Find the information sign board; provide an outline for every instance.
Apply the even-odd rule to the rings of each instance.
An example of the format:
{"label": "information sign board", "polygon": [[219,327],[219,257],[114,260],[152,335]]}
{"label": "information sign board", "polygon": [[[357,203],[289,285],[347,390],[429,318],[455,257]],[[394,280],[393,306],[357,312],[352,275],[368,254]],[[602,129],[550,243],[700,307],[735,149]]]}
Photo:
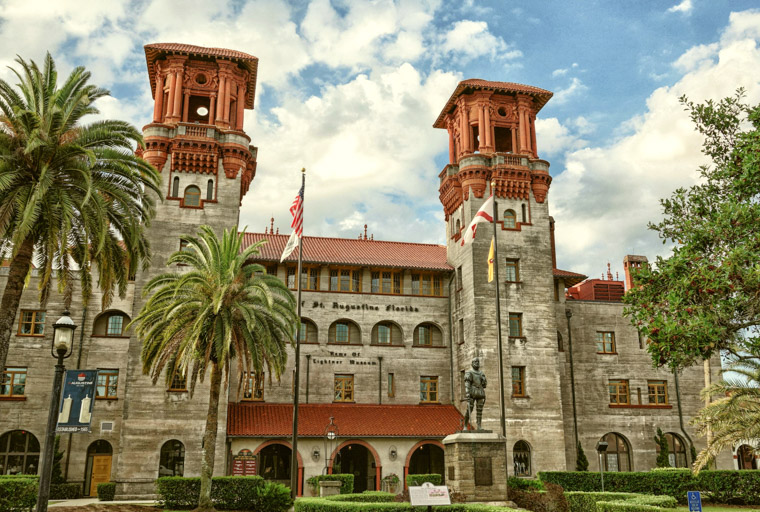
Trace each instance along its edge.
{"label": "information sign board", "polygon": [[689,507],[689,512],[702,512],[701,495],[699,491],[687,491],[687,499]]}
{"label": "information sign board", "polygon": [[446,505],[450,505],[451,502],[447,486],[435,486],[429,482],[425,482],[420,486],[409,486],[409,493],[410,501],[412,506],[423,506]]}
{"label": "information sign board", "polygon": [[66,370],[63,389],[59,406],[59,413],[56,433],[87,433],[91,432],[92,411],[97,381],[98,370]]}
{"label": "information sign board", "polygon": [[250,450],[242,449],[237,455],[233,457],[232,470],[233,476],[249,476],[257,474],[256,458]]}

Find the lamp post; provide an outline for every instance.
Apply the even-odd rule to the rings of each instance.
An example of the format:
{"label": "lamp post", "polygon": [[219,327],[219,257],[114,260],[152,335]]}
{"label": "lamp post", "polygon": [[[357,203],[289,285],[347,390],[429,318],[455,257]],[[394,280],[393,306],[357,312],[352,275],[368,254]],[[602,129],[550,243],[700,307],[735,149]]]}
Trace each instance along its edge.
{"label": "lamp post", "polygon": [[325,465],[323,470],[323,474],[328,474],[328,464],[331,464],[333,447],[338,437],[338,428],[334,421],[334,417],[331,416],[329,423],[326,427],[324,433],[324,443]]}
{"label": "lamp post", "polygon": [[606,451],[608,447],[608,443],[604,441],[597,442],[596,449],[599,456],[600,472],[601,480],[602,492],[604,492],[603,467],[602,460],[603,455]]}
{"label": "lamp post", "polygon": [[39,484],[36,512],[47,512],[51,477],[54,455],[55,431],[58,418],[62,379],[65,369],[62,361],[71,356],[73,345],[73,335],[76,327],[68,311],[64,311],[63,316],[57,320],[53,326],[54,332],[51,347],[51,355],[57,359],[50,402],[48,421]]}

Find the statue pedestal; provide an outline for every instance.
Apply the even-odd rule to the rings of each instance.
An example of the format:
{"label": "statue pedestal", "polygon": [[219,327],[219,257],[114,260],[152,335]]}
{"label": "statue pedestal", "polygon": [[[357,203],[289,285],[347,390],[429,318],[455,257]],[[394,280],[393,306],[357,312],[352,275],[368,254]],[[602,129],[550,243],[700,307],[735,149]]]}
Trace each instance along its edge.
{"label": "statue pedestal", "polygon": [[462,493],[468,502],[494,502],[505,501],[507,497],[506,449],[504,437],[497,433],[485,432],[458,432],[444,438],[445,454],[446,484],[454,491]]}

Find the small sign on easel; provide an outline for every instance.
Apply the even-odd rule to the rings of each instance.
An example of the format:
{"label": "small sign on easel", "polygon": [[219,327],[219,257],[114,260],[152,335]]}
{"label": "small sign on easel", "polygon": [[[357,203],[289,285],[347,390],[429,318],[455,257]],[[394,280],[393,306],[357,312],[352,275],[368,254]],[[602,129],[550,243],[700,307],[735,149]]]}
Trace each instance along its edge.
{"label": "small sign on easel", "polygon": [[428,511],[432,511],[432,506],[437,505],[450,505],[451,502],[447,486],[436,486],[429,482],[425,482],[420,486],[410,486],[409,489],[410,502],[412,506],[428,506]]}

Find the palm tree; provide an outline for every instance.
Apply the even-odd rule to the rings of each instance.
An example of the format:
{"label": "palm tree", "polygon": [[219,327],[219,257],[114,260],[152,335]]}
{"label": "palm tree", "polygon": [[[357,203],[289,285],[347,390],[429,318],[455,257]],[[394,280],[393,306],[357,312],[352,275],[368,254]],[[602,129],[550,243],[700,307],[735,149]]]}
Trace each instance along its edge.
{"label": "palm tree", "polygon": [[40,301],[46,302],[55,274],[66,305],[70,305],[74,285],[79,281],[85,306],[91,294],[94,269],[102,294],[103,309],[107,307],[116,291],[124,297],[129,279],[141,265],[145,268],[149,261],[149,245],[143,230],[155,213],[155,198],[148,191],[159,195],[159,175],[152,166],[134,154],[134,145],[142,146],[142,137],[134,127],[122,121],[103,120],[82,124],[84,116],[99,113],[93,102],[110,94],[107,90],[88,84],[90,74],[81,67],[75,68],[59,88],[55,63],[48,52],[42,69],[33,61],[16,60],[21,69],[13,71],[20,82],[14,87],[0,79],[0,258],[11,256],[8,278],[0,303],[0,369],[5,366],[12,326],[26,278],[30,271],[35,253],[40,272]]}
{"label": "palm tree", "polygon": [[186,248],[171,255],[167,263],[184,265],[182,273],[165,273],[154,278],[147,284],[144,293],[152,295],[133,322],[136,334],[143,340],[142,359],[144,373],[150,374],[155,384],[164,370],[167,385],[177,371],[189,377],[191,395],[199,378],[203,382],[206,371],[210,369],[209,404],[204,435],[199,510],[213,509],[210,495],[218,424],[218,410],[223,372],[226,382],[234,359],[239,373],[238,390],[247,372],[259,372],[266,366],[278,379],[287,361],[286,343],[293,340],[298,318],[295,312],[295,299],[284,283],[275,276],[266,274],[264,267],[250,261],[264,241],[242,249],[243,234],[225,230],[220,241],[210,226],[201,226],[198,237],[183,236],[188,243]]}
{"label": "palm tree", "polygon": [[695,472],[701,470],[723,450],[739,443],[760,439],[760,358],[743,358],[729,366],[725,372],[722,381],[714,384],[701,392],[703,396],[720,397],[702,409],[692,421],[700,435],[706,435],[709,430],[712,434],[712,438],[708,440],[707,447],[699,453],[694,465]]}

